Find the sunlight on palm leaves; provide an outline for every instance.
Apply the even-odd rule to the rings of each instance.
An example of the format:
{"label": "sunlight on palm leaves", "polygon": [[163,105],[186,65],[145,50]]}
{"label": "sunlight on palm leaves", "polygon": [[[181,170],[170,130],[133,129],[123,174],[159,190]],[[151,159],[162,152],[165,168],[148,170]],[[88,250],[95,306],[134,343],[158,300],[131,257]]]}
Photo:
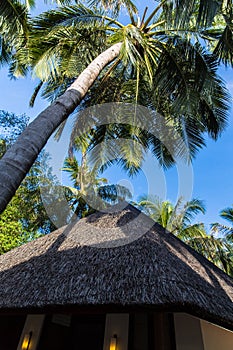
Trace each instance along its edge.
{"label": "sunlight on palm leaves", "polygon": [[174,205],[169,201],[161,201],[157,196],[152,196],[148,198],[145,196],[140,196],[139,199],[138,206],[157,222],[169,231],[173,233],[177,236],[181,238],[181,236],[184,240],[187,234],[187,238],[188,238],[198,232],[198,227],[192,227],[191,222],[197,214],[201,213],[204,214],[205,212],[205,208],[203,202],[197,199],[184,203],[182,198],[179,198],[176,204]]}
{"label": "sunlight on palm leaves", "polygon": [[[99,176],[100,171],[98,167],[91,168],[90,164],[87,160],[90,143],[90,139],[89,135],[83,136],[83,134],[80,138],[76,138],[75,142],[73,145],[72,156],[65,159],[63,170],[69,174],[74,187],[66,186],[68,199],[71,206],[75,212],[79,217],[82,217],[93,212],[95,210],[88,204],[90,199],[92,204],[96,201],[96,206],[99,201],[107,207],[111,203],[116,203],[119,201],[132,198],[132,195],[126,187],[119,185],[109,185],[107,179]],[[73,154],[74,151],[80,151],[81,155],[81,160],[79,163]]]}
{"label": "sunlight on palm leaves", "polygon": [[[101,103],[107,100],[140,103],[157,111],[164,117],[165,123],[178,132],[190,155],[185,160],[191,161],[198,150],[205,145],[204,136],[206,132],[215,140],[225,127],[230,98],[223,83],[217,74],[219,59],[202,49],[203,40],[215,42],[211,47],[222,61],[228,64],[228,59],[221,54],[231,55],[233,49],[227,44],[221,46],[223,32],[221,24],[217,29],[218,17],[228,26],[227,40],[230,40],[232,19],[231,0],[215,2],[209,0],[191,1],[161,1],[149,16],[146,8],[141,19],[132,0],[119,1],[107,0],[87,2],[89,7],[78,1],[57,1],[58,8],[44,13],[34,19],[29,19],[27,7],[34,6],[34,1],[10,1],[5,0],[1,3],[0,12],[4,21],[0,23],[1,43],[4,50],[7,37],[11,38],[11,52],[12,63],[10,69],[12,75],[25,75],[30,69],[32,74],[40,79],[32,98],[31,105],[40,89],[43,97],[53,100],[63,92],[93,59],[112,44],[122,42],[120,55],[104,69],[89,91],[89,96],[83,101],[82,108],[95,104],[97,100]],[[163,166],[170,166],[175,162],[174,157],[159,140],[147,133],[140,133],[140,128],[135,128],[129,134],[129,139],[142,143],[142,149],[131,149],[125,146],[114,153],[114,141],[112,147],[112,159],[121,153],[122,157],[119,162],[133,173],[139,168],[146,149],[150,148]],[[127,9],[131,21],[127,24],[121,24],[118,19],[122,5]],[[116,136],[121,137],[120,132],[127,134],[127,127],[121,127],[112,134],[112,141]],[[112,163],[102,149],[104,164],[108,165]],[[185,157],[182,148],[176,150],[180,157]],[[13,15],[15,19],[14,25],[9,25]],[[96,129],[92,136],[92,142],[97,134]],[[107,97],[103,85],[108,86]],[[212,28],[215,34],[211,36]],[[137,132],[140,137],[134,136]],[[3,61],[10,60],[6,57]]]}
{"label": "sunlight on palm leaves", "polygon": [[[2,0],[0,3],[0,61],[3,63],[10,63],[10,59],[12,60],[16,51],[20,48],[24,47],[27,40],[29,28],[28,14],[26,6],[22,4],[18,1],[12,0]],[[17,69],[15,69],[15,74],[17,77]]]}
{"label": "sunlight on palm leaves", "polygon": [[233,249],[232,244],[223,238],[216,238],[214,234],[207,234],[203,223],[192,223],[196,215],[200,213],[205,214],[205,208],[202,201],[195,199],[185,203],[180,197],[174,206],[170,201],[161,201],[157,196],[152,196],[148,198],[145,196],[141,196],[136,204],[138,207],[158,223],[194,249],[229,274],[233,276]]}
{"label": "sunlight on palm leaves", "polygon": [[[94,85],[90,93],[91,99],[84,101],[84,105],[95,104],[97,99],[93,95],[98,96],[98,102],[106,101],[105,86],[110,86],[113,81],[120,81],[119,85],[113,84],[107,93],[109,100],[113,101],[118,98],[122,101],[126,101],[124,91],[128,84],[134,89],[129,89],[127,101],[134,101],[142,103],[159,111],[173,126],[180,134],[190,154],[190,160],[194,157],[198,149],[204,146],[204,133],[208,131],[211,137],[216,138],[224,127],[228,108],[229,96],[221,81],[216,75],[217,63],[214,58],[204,52],[198,44],[194,45],[182,30],[167,30],[167,24],[163,14],[166,2],[164,1],[146,18],[146,12],[141,20],[137,16],[136,10],[131,8],[131,24],[123,25],[113,18],[109,18],[101,7],[94,10],[81,4],[63,7],[45,12],[33,21],[33,27],[27,45],[27,49],[18,50],[14,60],[18,62],[17,71],[20,72],[20,62],[27,63],[32,66],[34,75],[40,78],[41,82],[36,88],[31,101],[32,105],[38,92],[42,89],[42,95],[53,100],[62,93],[93,59],[105,48],[117,42],[123,43],[120,55],[116,61],[105,70],[100,78]],[[161,147],[151,141],[153,151],[157,152]],[[11,72],[15,67],[13,63]],[[22,67],[21,73],[25,72]]]}
{"label": "sunlight on palm leaves", "polygon": [[233,243],[233,209],[231,206],[220,211],[220,215],[223,219],[228,221],[231,225],[231,226],[224,225],[219,223],[215,223],[211,224],[211,228],[213,232],[224,236],[228,242]]}
{"label": "sunlight on palm leaves", "polygon": [[190,241],[189,245],[203,255],[221,269],[225,271],[229,275],[233,276],[233,249],[232,245],[226,239],[217,237],[213,234],[209,234],[202,237],[194,238]]}

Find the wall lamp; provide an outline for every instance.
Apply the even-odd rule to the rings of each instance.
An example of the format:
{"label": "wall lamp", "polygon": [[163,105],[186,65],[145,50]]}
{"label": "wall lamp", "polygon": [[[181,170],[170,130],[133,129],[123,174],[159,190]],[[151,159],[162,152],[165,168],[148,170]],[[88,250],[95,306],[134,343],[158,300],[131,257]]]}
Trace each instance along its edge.
{"label": "wall lamp", "polygon": [[30,349],[30,345],[32,336],[32,331],[29,331],[31,332],[25,334],[22,342],[21,350],[28,350]]}
{"label": "wall lamp", "polygon": [[115,333],[112,338],[111,336],[110,343],[110,349],[108,350],[117,350],[117,336]]}

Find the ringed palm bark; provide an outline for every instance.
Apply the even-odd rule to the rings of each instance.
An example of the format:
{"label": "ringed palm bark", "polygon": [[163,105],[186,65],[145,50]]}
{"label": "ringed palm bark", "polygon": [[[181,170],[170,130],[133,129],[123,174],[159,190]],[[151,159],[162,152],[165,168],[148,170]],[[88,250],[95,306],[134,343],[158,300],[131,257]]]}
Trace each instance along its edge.
{"label": "ringed palm bark", "polygon": [[[124,71],[130,71],[130,77],[136,84],[136,101],[139,94],[139,81],[144,77],[153,91],[154,67],[164,68],[162,57],[165,53],[171,62],[179,63],[170,76],[170,81],[177,81],[177,74],[179,74],[179,86],[166,85],[166,89],[169,96],[169,102],[176,100],[178,104],[184,103],[186,96],[193,98],[188,101],[192,111],[183,111],[180,119],[174,118],[173,125],[181,129],[182,137],[187,140],[192,133],[194,150],[203,145],[202,133],[209,131],[215,138],[223,128],[226,116],[227,106],[227,95],[221,82],[216,76],[216,64],[202,55],[201,51],[197,50],[190,39],[182,52],[187,61],[185,65],[175,59],[173,49],[177,43],[167,40],[168,36],[177,37],[177,33],[173,29],[167,34],[165,19],[159,12],[163,3],[145,20],[144,15],[141,21],[136,21],[130,9],[130,15],[132,23],[126,26],[119,25],[120,29],[116,30],[117,21],[108,18],[108,23],[115,23],[112,27],[113,34],[108,42],[106,51],[100,54],[79,76],[63,95],[59,98],[33,121],[11,149],[5,155],[1,162],[0,173],[1,180],[0,189],[0,211],[4,209],[40,151],[47,141],[49,137],[68,116],[82,100],[89,89],[99,76],[104,67],[115,61],[106,73],[108,77],[116,66],[122,65]],[[49,15],[56,23],[57,12],[45,15],[35,23],[36,29],[42,23],[46,23],[45,36],[42,31],[37,31],[34,41],[29,38],[27,45],[16,52],[16,63],[24,68],[25,63],[20,60],[20,56],[30,58],[26,63],[36,69],[41,59],[50,58],[42,53],[42,57],[35,54],[38,48],[35,42],[42,43],[38,39],[41,35],[45,45],[53,43],[53,38],[48,36],[50,32],[56,36],[59,24],[70,23],[71,28],[76,20],[91,23],[90,18],[107,19],[104,15],[89,14],[90,10],[80,5],[61,11],[62,21],[56,24],[54,32],[48,19]],[[197,79],[197,62],[201,63],[205,73],[205,79]],[[196,102],[201,110],[200,115],[195,119],[194,114]],[[204,91],[210,92],[202,100],[202,105],[197,101]],[[66,18],[71,11],[75,16],[75,10],[82,15],[71,18]],[[181,83],[185,75],[185,96],[181,96],[184,89]],[[154,143],[154,152],[158,154],[160,145]],[[54,75],[61,73],[60,78],[64,78],[63,72],[56,68]],[[190,57],[198,57],[194,65]],[[65,77],[67,84],[73,76]],[[153,20],[156,13],[160,16],[158,20]],[[182,69],[191,63],[187,72]],[[200,131],[196,140],[194,136],[197,130]],[[109,26],[103,25],[109,35]],[[187,122],[188,118],[191,112],[191,123]],[[157,76],[156,80],[161,82],[162,78]],[[32,27],[31,36],[36,31]],[[63,39],[61,30],[58,35]],[[97,28],[93,26],[93,34]],[[56,46],[57,52],[61,46]],[[62,84],[59,78],[57,83]],[[50,65],[49,73],[52,74]],[[64,60],[63,65],[68,61]],[[84,17],[83,12],[87,13]],[[193,81],[196,85],[195,90]],[[52,78],[52,86],[54,82]]]}

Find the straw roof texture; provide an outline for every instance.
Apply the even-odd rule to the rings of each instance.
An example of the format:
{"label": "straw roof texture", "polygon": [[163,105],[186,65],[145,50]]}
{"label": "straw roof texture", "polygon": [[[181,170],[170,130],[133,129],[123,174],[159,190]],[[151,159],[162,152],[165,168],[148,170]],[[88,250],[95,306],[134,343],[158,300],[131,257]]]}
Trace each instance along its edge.
{"label": "straw roof texture", "polygon": [[99,307],[103,308],[118,307],[123,310],[137,307],[141,308],[160,309],[188,312],[233,330],[233,280],[208,261],[132,206],[128,206],[116,213],[97,213],[80,220],[71,226],[61,228],[52,233],[13,250],[0,257],[0,311],[5,312],[32,310],[38,312],[66,308],[92,308]]}

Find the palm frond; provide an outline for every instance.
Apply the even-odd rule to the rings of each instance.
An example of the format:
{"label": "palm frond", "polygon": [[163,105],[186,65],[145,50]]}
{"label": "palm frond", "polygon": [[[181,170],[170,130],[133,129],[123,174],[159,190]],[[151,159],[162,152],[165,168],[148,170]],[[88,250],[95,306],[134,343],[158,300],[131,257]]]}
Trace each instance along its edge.
{"label": "palm frond", "polygon": [[8,35],[14,36],[18,34],[21,30],[22,33],[22,31],[26,33],[28,28],[28,24],[27,19],[28,21],[26,5],[25,6],[18,1],[16,0],[1,0],[0,5],[0,16],[1,14],[0,28],[1,32],[5,29]]}
{"label": "palm frond", "polygon": [[40,81],[37,86],[36,86],[32,95],[29,102],[29,106],[32,107],[34,106],[35,100],[39,92],[43,85],[43,83],[44,82]]}
{"label": "palm frond", "polygon": [[119,185],[104,185],[99,187],[98,187],[97,191],[99,196],[104,200],[108,202],[114,203],[118,200],[128,200],[132,198],[132,194],[129,190],[129,189],[123,186]]}
{"label": "palm frond", "polygon": [[233,32],[231,26],[229,26],[227,25],[224,30],[215,47],[213,52],[220,60],[222,62],[227,66],[227,65],[231,65],[233,68]]}
{"label": "palm frond", "polygon": [[233,228],[226,225],[225,225],[218,223],[212,223],[210,226],[212,231],[215,233],[223,235],[226,237],[230,238],[233,242]]}
{"label": "palm frond", "polygon": [[45,83],[42,94],[52,100],[64,91],[69,85],[100,52],[106,44],[106,25],[103,17],[101,13],[95,12],[81,5],[77,5],[50,11],[44,13],[33,21],[33,28],[29,43],[30,47],[30,63],[33,68],[34,75],[38,77]]}
{"label": "palm frond", "polygon": [[[186,242],[190,245],[195,249],[196,247],[194,243],[194,242],[197,243],[197,242],[200,238],[204,238],[207,236],[204,225],[203,223],[199,223],[188,226],[179,232],[178,231],[177,237],[181,239],[185,242]],[[202,249],[203,251],[203,246]]]}
{"label": "palm frond", "polygon": [[211,230],[215,233],[216,233],[223,235],[230,243],[233,243],[233,209],[231,206],[220,211],[220,217],[228,221],[231,225],[231,226],[224,225],[219,223],[212,223],[211,226]]}
{"label": "palm frond", "polygon": [[207,235],[202,237],[198,237],[191,239],[189,245],[203,255],[209,260],[227,273],[232,276],[233,274],[233,256],[232,245],[229,245],[225,239],[220,238],[216,238],[212,235]]}
{"label": "palm frond", "polygon": [[[0,3],[0,38],[1,36],[0,45],[0,61],[3,63],[10,63],[12,59],[20,48],[24,47],[28,39],[28,34],[30,26],[28,14],[26,6],[15,0],[2,0]],[[17,68],[18,72],[26,72],[25,64],[21,67],[20,63],[17,67],[17,62],[13,60],[13,66]],[[10,69],[10,75],[12,74],[13,68]]]}
{"label": "palm frond", "polygon": [[137,13],[138,11],[134,1],[130,0],[117,0],[119,1],[111,0],[89,0],[88,2],[91,7],[95,6],[96,8],[102,7],[107,11],[111,13],[112,13],[113,16],[118,16],[120,12],[123,8],[126,8],[129,14],[132,16],[132,15]]}
{"label": "palm frond", "polygon": [[220,212],[220,216],[224,219],[225,219],[231,223],[232,225],[233,223],[233,208],[231,207],[229,207],[224,209]]}
{"label": "palm frond", "polygon": [[[190,158],[193,158],[199,148],[205,145],[203,133],[208,132],[211,137],[216,139],[226,125],[230,101],[230,96],[223,83],[216,73],[218,62],[214,57],[204,52],[199,45],[193,46],[190,42],[182,41],[176,39],[171,48],[164,46],[164,52],[154,78],[154,83],[156,87],[154,98],[155,102],[161,112],[165,111],[174,127],[180,134],[190,153]],[[176,50],[173,45],[177,42]],[[179,53],[179,57],[175,56]]]}
{"label": "palm frond", "polygon": [[3,65],[10,63],[10,60],[12,56],[11,54],[11,50],[9,49],[9,45],[7,45],[7,44],[3,37],[0,34],[0,66]]}
{"label": "palm frond", "polygon": [[25,6],[26,4],[27,9],[33,9],[36,5],[36,1],[34,0],[24,0]]}
{"label": "palm frond", "polygon": [[63,168],[61,170],[69,173],[71,180],[76,184],[77,177],[79,172],[80,172],[80,166],[76,158],[75,157],[69,158],[71,157],[66,157],[64,163]]}
{"label": "palm frond", "polygon": [[184,206],[183,223],[185,223],[186,224],[191,222],[197,214],[201,214],[199,213],[205,214],[206,210],[205,207],[204,202],[200,200],[195,198],[190,201],[186,202]]}
{"label": "palm frond", "polygon": [[176,24],[181,27],[183,27],[190,23],[191,18],[195,15],[197,19],[197,25],[207,27],[211,25],[215,16],[221,8],[221,1],[205,0],[199,0],[198,2],[194,0],[173,0],[176,17]]}
{"label": "palm frond", "polygon": [[67,27],[78,26],[77,29],[83,26],[93,23],[113,23],[117,26],[123,27],[120,23],[113,19],[105,15],[103,10],[99,9],[93,9],[84,5],[80,1],[77,5],[60,7],[54,10],[51,10],[44,12],[33,20],[33,26],[35,30],[39,33],[44,33],[57,30],[57,27]]}

